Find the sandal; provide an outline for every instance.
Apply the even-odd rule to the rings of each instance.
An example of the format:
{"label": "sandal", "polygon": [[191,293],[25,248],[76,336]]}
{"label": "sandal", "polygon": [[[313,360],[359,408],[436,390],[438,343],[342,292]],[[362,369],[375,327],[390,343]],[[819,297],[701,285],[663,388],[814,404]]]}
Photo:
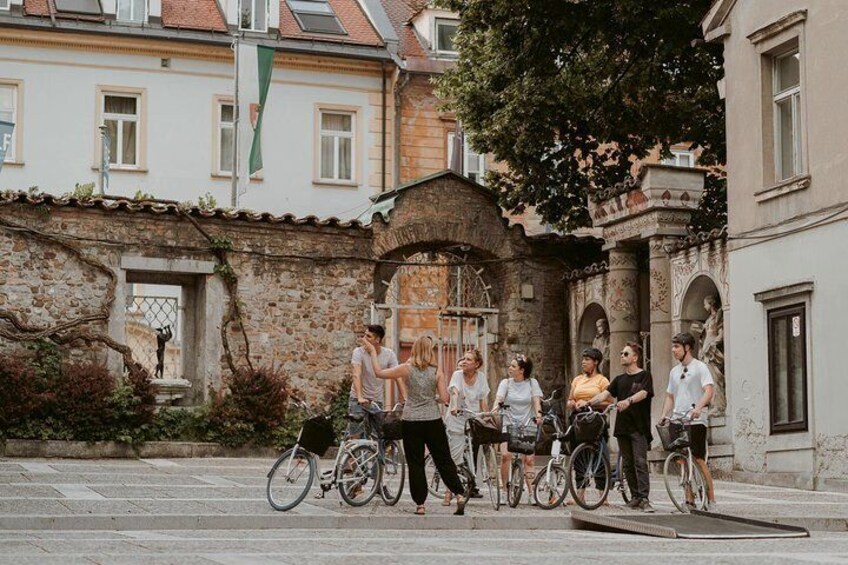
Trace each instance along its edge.
{"label": "sandal", "polygon": [[418,505],[414,513],[421,516],[425,515],[425,506],[423,505]]}
{"label": "sandal", "polygon": [[456,498],[457,508],[453,515],[463,516],[464,514],[465,506],[467,501],[465,497],[461,495],[457,495]]}
{"label": "sandal", "polygon": [[451,506],[451,498],[450,494],[446,494],[446,495],[442,502],[442,506],[449,507],[447,506]]}

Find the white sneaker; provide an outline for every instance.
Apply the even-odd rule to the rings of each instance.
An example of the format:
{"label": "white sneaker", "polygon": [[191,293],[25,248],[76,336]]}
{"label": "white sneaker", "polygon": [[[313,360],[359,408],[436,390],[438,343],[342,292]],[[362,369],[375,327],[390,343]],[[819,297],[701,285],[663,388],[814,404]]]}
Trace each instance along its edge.
{"label": "white sneaker", "polygon": [[718,504],[714,501],[712,502],[708,502],[707,509],[708,512],[716,513],[720,513]]}

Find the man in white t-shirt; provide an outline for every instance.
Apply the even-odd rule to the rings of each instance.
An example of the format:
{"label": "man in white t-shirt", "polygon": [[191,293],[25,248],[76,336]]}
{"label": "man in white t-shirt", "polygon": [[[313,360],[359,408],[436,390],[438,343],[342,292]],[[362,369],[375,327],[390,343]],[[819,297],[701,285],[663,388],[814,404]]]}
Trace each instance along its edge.
{"label": "man in white t-shirt", "polygon": [[[380,406],[384,401],[384,381],[376,376],[370,355],[360,346],[353,351],[351,362],[353,371],[348,413],[355,416],[365,415],[365,411],[375,402]],[[380,367],[384,369],[398,366],[397,357],[392,350],[381,346],[386,330],[380,325],[367,325],[364,334],[364,339],[373,345],[377,353],[377,357]],[[364,424],[359,423],[349,427],[349,435],[358,436],[362,434]],[[400,400],[402,403],[406,396],[405,384],[399,379],[397,382],[400,389]]]}
{"label": "man in white t-shirt", "polygon": [[695,462],[702,472],[707,483],[707,493],[710,509],[715,511],[716,507],[715,502],[713,481],[706,462],[707,442],[708,408],[714,394],[714,383],[708,365],[693,357],[692,351],[695,345],[695,338],[689,333],[679,333],[672,338],[672,355],[680,363],[671,369],[666,397],[661,415],[660,424],[667,422],[670,412],[676,418],[691,416],[692,420],[690,431],[690,446]]}

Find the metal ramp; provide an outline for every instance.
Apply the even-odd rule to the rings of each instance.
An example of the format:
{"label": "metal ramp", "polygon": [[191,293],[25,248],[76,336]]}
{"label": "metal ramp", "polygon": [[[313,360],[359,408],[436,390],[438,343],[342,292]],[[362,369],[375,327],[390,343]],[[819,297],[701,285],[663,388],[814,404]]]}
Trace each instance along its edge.
{"label": "metal ramp", "polygon": [[694,539],[740,539],[787,538],[810,537],[809,531],[805,528],[695,510],[690,514],[672,514],[606,515],[592,512],[573,510],[570,516],[578,529],[588,529],[642,534],[656,537]]}

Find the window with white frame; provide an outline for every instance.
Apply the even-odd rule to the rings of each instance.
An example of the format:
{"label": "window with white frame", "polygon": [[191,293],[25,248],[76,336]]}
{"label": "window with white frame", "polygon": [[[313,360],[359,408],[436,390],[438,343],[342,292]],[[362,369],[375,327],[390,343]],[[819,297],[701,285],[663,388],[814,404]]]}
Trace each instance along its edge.
{"label": "window with white frame", "polygon": [[320,180],[337,181],[352,181],[354,177],[355,139],[355,113],[351,112],[332,111],[322,110],[320,114],[320,151],[319,174]]}
{"label": "window with white frame", "polygon": [[662,164],[671,166],[684,167],[695,167],[695,154],[691,151],[671,149],[671,157],[662,160]]}
{"label": "window with white frame", "polygon": [[455,36],[460,23],[456,20],[436,19],[435,24],[435,43],[436,51],[440,53],[452,54],[456,54],[457,50],[454,43]]}
{"label": "window with white frame", "polygon": [[10,0],[0,0],[0,10],[9,10],[10,8]]}
{"label": "window with white frame", "polygon": [[110,164],[118,168],[138,168],[139,151],[140,95],[102,93],[102,120],[109,138]]}
{"label": "window with white frame", "polygon": [[18,88],[16,84],[4,84],[0,83],[0,121],[15,123],[15,127],[12,134],[5,156],[4,162],[14,162],[16,158],[15,151],[18,132],[21,128],[21,124],[17,123],[18,93]]}
{"label": "window with white frame", "polygon": [[[485,162],[485,155],[476,152],[468,145],[467,139],[463,145],[462,174],[478,184],[485,185],[484,178],[486,169]],[[455,142],[455,136],[454,132],[448,132],[447,166],[450,167],[452,159]]]}
{"label": "window with white frame", "polygon": [[218,143],[217,162],[216,166],[218,174],[231,174],[233,165],[234,106],[231,102],[225,101],[219,101],[217,109],[217,137]]}
{"label": "window with white frame", "polygon": [[268,23],[269,5],[268,0],[239,0],[240,11],[239,20],[240,18],[239,27],[243,30],[258,31],[263,32],[267,31]]}
{"label": "window with white frame", "polygon": [[142,23],[146,21],[147,0],[117,0],[117,20],[122,21]]}
{"label": "window with white frame", "polygon": [[774,123],[775,177],[778,182],[801,174],[804,166],[801,142],[801,110],[800,55],[797,48],[790,52],[773,58],[772,86]]}

